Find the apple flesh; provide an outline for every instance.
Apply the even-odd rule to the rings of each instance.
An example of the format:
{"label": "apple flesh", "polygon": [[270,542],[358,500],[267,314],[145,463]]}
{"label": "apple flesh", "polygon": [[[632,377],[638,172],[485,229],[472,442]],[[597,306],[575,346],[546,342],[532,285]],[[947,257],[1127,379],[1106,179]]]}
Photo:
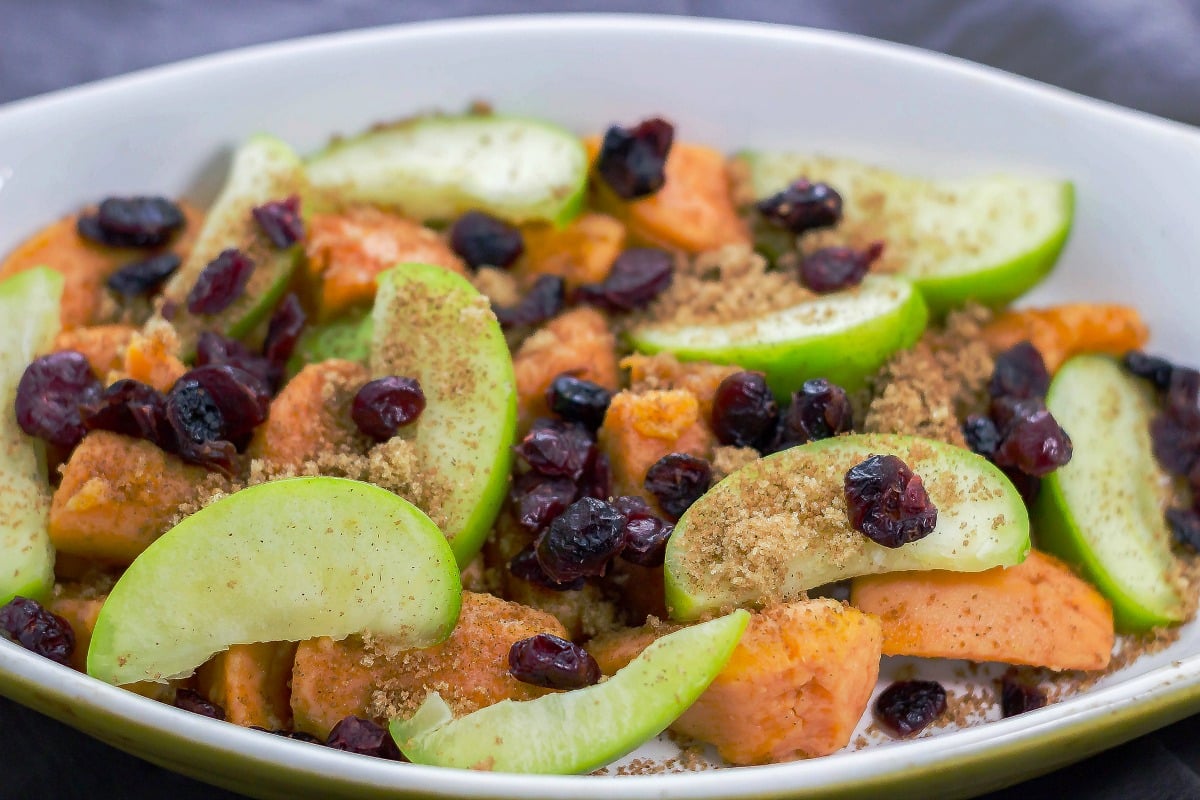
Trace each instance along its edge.
{"label": "apple flesh", "polygon": [[657,640],[622,669],[602,683],[587,688],[552,694],[528,701],[505,700],[455,720],[441,696],[432,692],[411,719],[393,719],[389,730],[403,753],[412,763],[513,773],[570,774],[589,772],[628,753],[669,727],[704,691],[728,661],[749,620],[749,613],[739,610],[719,618],[677,631]]}
{"label": "apple flesh", "polygon": [[843,227],[855,230],[857,240],[882,239],[902,260],[901,274],[915,282],[935,314],[940,315],[971,300],[992,306],[1003,306],[1039,283],[1052,269],[1072,229],[1075,193],[1071,183],[1047,178],[998,175],[948,180],[930,180],[906,176],[854,161],[791,153],[745,152],[738,157],[745,166],[756,198],[767,198],[800,177],[828,183],[843,196]]}
{"label": "apple flesh", "polygon": [[1162,513],[1168,501],[1169,483],[1153,456],[1149,425],[1157,407],[1151,392],[1110,358],[1089,355],[1072,358],[1054,375],[1046,404],[1070,435],[1074,448],[1071,461],[1045,478],[1033,512],[1039,546],[1082,568],[1084,575],[1112,602],[1115,625],[1122,631],[1138,631],[1182,621],[1186,616],[1186,604],[1176,580],[1178,566],[1171,550],[1171,535]]}
{"label": "apple flesh", "polygon": [[419,461],[436,495],[435,507],[425,509],[440,524],[462,568],[477,554],[505,498],[516,428],[516,382],[510,351],[489,302],[466,279],[441,267],[421,264],[403,264],[380,275],[373,315],[373,334],[369,364],[373,376],[398,375],[418,379],[427,403],[418,421],[400,432],[413,440]]}
{"label": "apple flesh", "polygon": [[640,325],[627,334],[634,348],[643,353],[669,352],[682,360],[731,364],[765,373],[768,384],[777,396],[785,399],[811,378],[824,378],[850,389],[858,388],[887,361],[892,354],[917,342],[924,329],[928,315],[921,294],[906,280],[885,275],[870,275],[858,287],[815,297],[796,306],[743,321],[708,325],[678,325],[668,322]]}
{"label": "apple flesh", "polygon": [[24,433],[17,422],[14,407],[17,387],[26,367],[36,356],[49,351],[60,328],[60,301],[65,281],[60,273],[41,267],[16,274],[0,283],[0,369],[0,605],[17,596],[44,598],[53,584],[54,551],[48,533],[50,501],[44,453],[40,442]]}
{"label": "apple flesh", "polygon": [[[691,506],[680,519],[668,543],[664,571],[667,608],[674,619],[690,620],[728,606],[759,605],[771,599],[792,600],[809,589],[855,576],[903,570],[948,570],[972,572],[1021,563],[1029,550],[1029,519],[1023,500],[1007,478],[991,462],[965,449],[918,437],[884,434],[859,434],[831,438],[794,447],[752,463],[726,477]],[[920,477],[938,513],[936,528],[926,537],[896,548],[883,547],[849,526],[844,496],[844,477],[850,468],[875,454],[896,454]]]}
{"label": "apple flesh", "polygon": [[235,644],[345,636],[365,632],[392,639],[404,648],[428,646],[448,637],[457,619],[461,598],[459,571],[440,530],[415,506],[390,492],[369,484],[329,476],[274,481],[238,491],[186,518],[148,547],[119,579],[101,608],[88,650],[87,673],[115,685],[188,676],[211,656]]}
{"label": "apple flesh", "polygon": [[369,312],[344,317],[328,322],[309,325],[303,331],[288,365],[288,372],[294,375],[307,364],[332,359],[340,359],[364,363],[368,361],[373,333],[373,319]]}

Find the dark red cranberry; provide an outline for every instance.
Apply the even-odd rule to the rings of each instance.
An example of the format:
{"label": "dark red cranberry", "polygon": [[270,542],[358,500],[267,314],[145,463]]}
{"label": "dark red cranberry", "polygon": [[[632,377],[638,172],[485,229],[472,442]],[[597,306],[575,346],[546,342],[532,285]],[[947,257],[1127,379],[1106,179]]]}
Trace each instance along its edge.
{"label": "dark red cranberry", "polygon": [[671,516],[677,519],[698,499],[709,489],[712,481],[712,471],[710,463],[705,459],[683,453],[671,453],[658,460],[648,470],[642,487],[655,497],[664,511]]}
{"label": "dark red cranberry", "polygon": [[174,702],[175,707],[210,718],[222,721],[226,719],[226,713],[223,707],[215,703],[211,702],[198,692],[191,689],[181,688],[176,691]]}
{"label": "dark red cranberry", "polygon": [[255,376],[239,368],[229,365],[208,365],[193,368],[180,379],[198,382],[214,401],[222,421],[220,433],[216,438],[237,441],[249,434],[267,418],[270,402],[270,392],[266,385]]}
{"label": "dark red cranberry", "polygon": [[1188,484],[1192,494],[1194,506],[1200,511],[1200,457],[1192,467],[1187,476]]}
{"label": "dark red cranberry", "polygon": [[505,221],[481,211],[468,211],[457,219],[449,230],[449,241],[451,249],[471,267],[477,269],[484,266],[507,267],[514,263],[524,252],[523,238],[519,229]]}
{"label": "dark red cranberry", "polygon": [[598,174],[621,199],[630,200],[650,195],[658,191],[665,183],[665,165],[674,136],[674,126],[670,123],[658,117],[645,120],[630,129],[613,125],[606,132],[599,151],[595,167]]}
{"label": "dark red cranberry", "polygon": [[158,289],[179,267],[181,260],[177,254],[168,252],[151,256],[145,259],[127,264],[110,275],[106,280],[106,286],[112,291],[127,298],[150,294]]}
{"label": "dark red cranberry", "polygon": [[793,393],[790,404],[781,415],[778,434],[773,449],[778,450],[807,442],[828,438],[851,430],[853,426],[853,411],[847,394],[843,388],[823,378],[806,380],[799,391]]}
{"label": "dark red cranberry", "polygon": [[130,379],[121,379],[106,388],[96,401],[81,406],[81,415],[83,423],[88,430],[105,430],[161,444],[166,418],[166,400],[163,394],[149,385]]}
{"label": "dark red cranberry", "polygon": [[1004,397],[1019,400],[1045,397],[1050,383],[1050,376],[1040,352],[1029,341],[1023,341],[998,354],[994,361],[994,369],[988,385],[989,394],[994,398]]}
{"label": "dark red cranberry", "polygon": [[517,578],[554,591],[570,591],[582,589],[586,582],[584,578],[580,577],[564,582],[558,582],[552,579],[541,566],[538,559],[535,546],[531,543],[508,562],[508,570]]}
{"label": "dark red cranberry", "polygon": [[603,575],[610,560],[619,554],[624,544],[625,517],[609,503],[589,497],[584,497],[574,503],[552,521],[539,537],[535,545],[538,562],[552,581],[563,583],[582,577]]}
{"label": "dark red cranberry", "polygon": [[154,196],[138,196],[126,198],[107,198],[101,202],[96,213],[79,216],[76,231],[85,238],[111,247],[154,248],[167,243],[174,234],[184,226],[186,220],[180,208],[167,198]]}
{"label": "dark red cranberry", "polygon": [[558,314],[565,307],[566,299],[564,278],[554,275],[543,275],[538,277],[532,287],[517,304],[510,306],[493,306],[493,310],[501,327],[506,329],[535,326]]}
{"label": "dark red cranberry", "polygon": [[306,234],[300,208],[300,199],[298,195],[293,195],[283,200],[271,201],[252,209],[252,215],[262,231],[277,249],[285,249],[302,240]]}
{"label": "dark red cranberry", "polygon": [[535,472],[544,476],[568,478],[573,481],[579,480],[593,455],[595,441],[591,433],[581,425],[556,420],[538,419],[530,431],[514,449],[517,455]]}
{"label": "dark red cranberry", "polygon": [[60,664],[68,665],[75,646],[75,636],[70,624],[64,619],[48,610],[35,600],[16,595],[12,600],[0,607],[0,632],[26,649]]}
{"label": "dark red cranberry", "polygon": [[166,397],[166,417],[171,433],[171,446],[164,448],[176,453],[187,462],[213,467],[227,473],[232,473],[236,450],[232,442],[224,439],[224,421],[218,404],[201,382],[185,375],[175,382]]}
{"label": "dark red cranberry", "polygon": [[773,432],[778,420],[779,409],[763,374],[758,372],[743,371],[728,376],[721,381],[716,390],[712,404],[711,421],[713,430],[720,444],[741,447],[756,446],[769,432]]}
{"label": "dark red cranberry", "polygon": [[645,500],[638,496],[621,496],[614,499],[613,504],[626,518],[625,534],[626,542],[621,554],[621,558],[631,563],[649,567],[661,566],[664,561],[666,546],[674,526],[656,515]]}
{"label": "dark red cranberry", "polygon": [[203,269],[187,297],[187,307],[190,313],[212,315],[224,311],[242,294],[255,268],[254,262],[238,249],[231,248],[223,251]]}
{"label": "dark red cranberry", "polygon": [[1015,468],[1021,472],[1040,478],[1067,464],[1071,458],[1073,450],[1070,438],[1045,406],[1041,399],[1031,398],[1013,403],[1008,421],[1003,428],[1000,443],[995,452],[994,461],[998,466]]}
{"label": "dark red cranberry", "polygon": [[575,294],[578,300],[612,312],[628,312],[644,307],[671,285],[674,271],[674,258],[668,251],[654,248],[633,248],[623,252],[614,262],[608,276],[602,282],[581,285]]}
{"label": "dark red cranberry", "polygon": [[595,431],[601,426],[612,396],[610,391],[594,382],[576,377],[568,373],[562,373],[554,378],[546,392],[546,402],[551,411],[565,420],[582,424],[590,430]]}
{"label": "dark red cranberry", "polygon": [[819,294],[824,294],[850,288],[858,285],[863,281],[871,266],[880,256],[883,250],[883,242],[874,242],[862,251],[840,246],[822,248],[804,256],[799,268],[799,277],[802,284],[809,289]]}
{"label": "dark red cranberry", "polygon": [[276,309],[269,322],[263,346],[263,356],[272,363],[282,365],[291,357],[307,319],[296,293],[291,293],[286,296]]}
{"label": "dark red cranberry", "polygon": [[1172,372],[1165,398],[1164,411],[1189,429],[1200,430],[1200,371],[1190,368],[1176,367]]}
{"label": "dark red cranberry", "polygon": [[937,509],[929,498],[921,479],[896,455],[874,455],[849,469],[844,480],[844,492],[851,526],[878,544],[892,549],[923,538],[933,532],[937,519]]}
{"label": "dark red cranberry", "polygon": [[329,747],[347,752],[399,761],[404,759],[398,747],[387,730],[371,720],[351,715],[344,718],[334,725],[325,744]]}
{"label": "dark red cranberry", "polygon": [[361,432],[379,441],[385,441],[396,435],[399,429],[416,421],[425,408],[426,400],[419,383],[416,379],[399,376],[388,376],[367,382],[356,394],[351,406],[351,417]]}
{"label": "dark red cranberry", "polygon": [[940,683],[934,681],[909,680],[894,682],[880,694],[874,705],[874,715],[881,725],[896,736],[905,737],[920,731],[930,724],[946,710],[947,698],[945,690]]}
{"label": "dark red cranberry", "polygon": [[268,359],[252,352],[239,341],[225,337],[211,331],[203,331],[197,341],[195,362],[197,366],[216,365],[227,365],[236,367],[254,376],[265,385],[272,389],[278,388],[283,376],[282,364],[274,363]]}
{"label": "dark red cranberry", "polygon": [[989,459],[993,457],[1000,442],[1000,433],[995,423],[989,416],[976,414],[968,416],[962,427],[962,431],[967,444],[972,451]]}
{"label": "dark red cranberry", "polygon": [[594,658],[581,647],[551,634],[541,633],[512,643],[508,657],[510,674],[519,681],[540,687],[565,690],[576,689],[596,684],[601,676],[599,667]]}
{"label": "dark red cranberry", "polygon": [[611,496],[612,482],[612,475],[611,464],[606,454],[598,448],[595,448],[579,480],[579,497],[590,497],[601,500],[606,500]]}
{"label": "dark red cranberry", "polygon": [[80,411],[81,405],[93,402],[101,395],[101,384],[92,371],[86,357],[77,351],[63,350],[40,357],[26,367],[17,387],[15,399],[15,412],[18,423],[24,432],[66,449],[74,447],[86,433]]}
{"label": "dark red cranberry", "polygon": [[1166,519],[1176,541],[1196,551],[1200,551],[1200,512],[1194,509],[1170,508],[1165,513]]}
{"label": "dark red cranberry", "polygon": [[1006,718],[1044,707],[1048,701],[1046,695],[1038,686],[1030,684],[1018,678],[1014,671],[1010,670],[1003,675],[1000,682],[1001,706],[1002,716]]}
{"label": "dark red cranberry", "polygon": [[574,481],[569,478],[551,478],[531,472],[515,476],[510,493],[515,519],[522,528],[532,533],[538,533],[556,517],[560,514],[576,499],[577,489]]}
{"label": "dark red cranberry", "polygon": [[1188,426],[1167,413],[1160,413],[1151,420],[1150,429],[1152,448],[1156,458],[1164,469],[1175,475],[1186,475],[1200,463],[1200,429]]}
{"label": "dark red cranberry", "polygon": [[765,219],[797,235],[813,230],[835,226],[842,218],[842,199],[839,193],[823,182],[813,183],[802,177],[795,181],[782,191],[757,203],[756,208]]}
{"label": "dark red cranberry", "polygon": [[1122,364],[1131,374],[1148,381],[1159,391],[1166,391],[1169,387],[1174,365],[1166,359],[1150,355],[1140,351],[1128,351],[1122,359]]}

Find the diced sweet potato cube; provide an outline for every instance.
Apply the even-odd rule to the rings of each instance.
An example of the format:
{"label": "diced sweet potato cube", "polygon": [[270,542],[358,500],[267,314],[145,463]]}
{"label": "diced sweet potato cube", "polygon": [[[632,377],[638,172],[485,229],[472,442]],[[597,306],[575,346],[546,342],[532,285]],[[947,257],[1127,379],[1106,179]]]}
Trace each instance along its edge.
{"label": "diced sweet potato cube", "polygon": [[654,389],[685,389],[694,394],[699,402],[701,416],[706,421],[711,418],[712,404],[717,388],[723,379],[742,370],[738,366],[713,364],[701,361],[693,362],[680,362],[673,354],[665,352],[650,356],[641,354],[631,354],[620,361],[621,368],[629,370],[631,389],[634,393]]}
{"label": "diced sweet potato cube", "polygon": [[598,437],[600,444],[610,459],[615,494],[642,494],[646,472],[656,461],[671,453],[680,452],[706,458],[711,454],[714,438],[706,422],[700,417],[698,400],[691,392],[681,389],[643,392],[639,394],[624,391],[614,395]]}
{"label": "diced sweet potato cube", "polygon": [[593,212],[586,212],[561,228],[545,222],[523,226],[524,254],[513,267],[513,272],[524,285],[531,285],[539,275],[555,275],[563,277],[569,291],[582,284],[601,282],[607,277],[613,262],[624,248],[626,236],[625,226],[614,217]]}
{"label": "diced sweet potato cube", "polygon": [[58,590],[47,604],[48,610],[64,618],[71,627],[75,637],[75,648],[70,660],[71,667],[82,672],[86,672],[87,653],[95,623],[106,595],[88,595],[69,589],[65,591]]}
{"label": "diced sweet potato cube", "polygon": [[[677,732],[715,745],[724,759],[740,765],[776,762],[832,753],[846,745],[865,709],[878,676],[881,633],[876,618],[826,598],[770,607],[753,615],[729,662],[707,690],[670,728]],[[607,675],[624,666],[655,639],[677,628],[661,624],[595,638],[587,647]]]}
{"label": "diced sweet potato cube", "polygon": [[1148,340],[1149,331],[1136,309],[1128,306],[1107,304],[1073,303],[1038,309],[1011,310],[1001,313],[984,327],[984,338],[996,353],[1027,339],[1040,351],[1050,372],[1054,372],[1072,356],[1087,353],[1102,353],[1119,356],[1129,351],[1142,348]]}
{"label": "diced sweet potato cube", "polygon": [[430,691],[438,691],[458,716],[506,699],[523,700],[543,695],[546,690],[517,681],[508,672],[508,652],[514,642],[543,632],[565,637],[566,633],[556,620],[547,614],[488,595],[464,592],[461,614],[453,633],[445,642],[425,649],[390,650],[384,641],[367,643],[357,635],[337,642],[326,637],[302,642],[297,650],[292,677],[291,701],[295,729],[325,738],[336,723],[351,714],[383,722],[390,717],[411,715]]}
{"label": "diced sweet potato cube", "polygon": [[122,370],[125,360],[125,352],[136,332],[134,326],[123,324],[110,324],[75,328],[60,332],[54,341],[54,350],[74,350],[84,355],[96,376],[104,382],[111,372]]}
{"label": "diced sweet potato cube", "polygon": [[226,720],[242,726],[255,726],[273,730],[290,728],[292,715],[290,705],[290,677],[297,647],[295,642],[266,642],[234,645],[227,650],[217,654],[197,670],[197,689],[211,702],[218,704],[225,710]]}
{"label": "diced sweet potato cube", "polygon": [[1089,670],[1102,669],[1108,664],[1114,641],[1113,617],[1110,605],[1099,592],[1055,558],[1033,550],[1022,564],[975,573],[942,571],[900,572],[854,578],[850,602],[856,607],[879,616],[882,624],[884,654],[966,659],[1045,667],[1056,670],[1074,669]]}
{"label": "diced sweet potato cube", "polygon": [[105,431],[93,431],[86,436],[62,468],[62,481],[53,496],[49,520],[49,534],[57,550],[114,564],[128,564],[168,528],[181,503],[193,497],[199,484],[207,474],[203,468],[188,465],[149,442]]}
{"label": "diced sweet potato cube", "polygon": [[125,351],[124,372],[127,377],[149,385],[166,393],[171,387],[187,370],[180,357],[180,343],[173,326],[163,320],[153,320],[144,331],[134,333]]}

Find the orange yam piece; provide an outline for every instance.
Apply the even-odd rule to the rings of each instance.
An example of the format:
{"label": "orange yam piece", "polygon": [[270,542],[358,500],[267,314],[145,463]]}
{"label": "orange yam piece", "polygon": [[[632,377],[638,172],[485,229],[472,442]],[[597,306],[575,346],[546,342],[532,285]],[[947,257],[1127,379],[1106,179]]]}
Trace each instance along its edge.
{"label": "orange yam piece", "polygon": [[103,381],[113,372],[122,370],[125,362],[125,352],[137,331],[132,325],[120,324],[110,324],[75,328],[59,332],[54,343],[54,351],[73,350],[84,355],[96,376]]}
{"label": "orange yam piece", "polygon": [[883,627],[883,654],[964,659],[1044,667],[1054,670],[1098,670],[1108,665],[1114,641],[1113,619],[1110,604],[1100,593],[1061,562],[1041,552],[1032,551],[1023,563],[1009,568],[997,568],[977,573],[939,571],[890,573],[853,579],[850,603],[856,607],[879,616]]}
{"label": "orange yam piece", "polygon": [[708,421],[711,417],[712,405],[716,390],[723,379],[742,370],[736,365],[720,365],[702,361],[692,362],[681,362],[671,353],[666,352],[653,355],[631,354],[620,361],[621,368],[629,370],[631,388],[636,392],[648,389],[685,389],[694,394],[699,402],[701,417]]}
{"label": "orange yam piece", "polygon": [[193,497],[196,485],[208,474],[203,468],[188,465],[149,442],[106,431],[93,431],[84,438],[61,469],[63,479],[53,495],[48,527],[51,540],[58,551],[114,564],[128,564],[168,528],[181,503]]}
{"label": "orange yam piece", "polygon": [[349,208],[341,214],[316,214],[307,223],[308,234],[305,247],[310,273],[320,278],[319,315],[322,320],[330,319],[354,307],[369,305],[374,299],[378,274],[400,263],[415,262],[434,264],[463,275],[468,275],[466,267],[437,233],[412,220],[368,206]]}
{"label": "orange yam piece", "polygon": [[144,331],[134,333],[126,349],[124,359],[124,372],[126,377],[145,383],[163,392],[167,392],[179,377],[186,372],[187,368],[179,357],[180,343],[173,327],[168,323],[158,320],[150,322]]}
{"label": "orange yam piece", "polygon": [[596,383],[612,391],[618,388],[619,374],[616,353],[616,342],[604,316],[592,307],[580,306],[557,316],[525,340],[514,356],[514,370],[517,384],[519,430],[526,431],[536,418],[550,415],[544,394],[554,378],[565,372]]}
{"label": "orange yam piece", "polygon": [[292,675],[291,702],[295,728],[325,739],[335,723],[350,714],[386,722],[386,718],[412,714],[430,691],[438,691],[458,716],[507,699],[524,700],[543,695],[547,690],[517,681],[508,672],[508,652],[514,642],[543,632],[565,637],[566,632],[551,615],[488,595],[464,592],[461,613],[455,629],[446,641],[428,648],[389,651],[383,641],[368,645],[357,635],[336,642],[326,637],[302,642],[297,650]]}
{"label": "orange yam piece", "polygon": [[982,334],[994,352],[999,352],[1027,339],[1040,351],[1050,372],[1054,372],[1067,360],[1073,356],[1086,353],[1102,353],[1119,356],[1131,350],[1142,349],[1149,337],[1149,330],[1135,309],[1125,305],[1077,303],[1038,309],[1009,310],[1001,313],[985,326]]}
{"label": "orange yam piece", "polygon": [[226,720],[239,725],[261,727],[270,730],[291,728],[290,689],[289,685],[297,644],[293,642],[265,642],[233,645],[229,649],[214,656],[197,670],[197,690],[209,700],[225,709]]}
{"label": "orange yam piece", "polygon": [[594,212],[585,212],[563,227],[542,223],[523,226],[524,254],[512,267],[512,272],[523,285],[531,285],[539,275],[555,275],[563,277],[569,291],[582,284],[600,282],[607,277],[613,262],[625,247],[626,227],[614,217]]}
{"label": "orange yam piece", "polygon": [[86,672],[87,652],[98,615],[107,595],[84,596],[77,591],[56,591],[54,596],[47,604],[47,609],[66,620],[75,636],[75,648],[70,659],[70,665],[78,671]]}
{"label": "orange yam piece", "polygon": [[[771,607],[753,615],[729,662],[701,697],[670,727],[678,733],[713,744],[728,762],[739,765],[761,764],[829,754],[846,746],[867,705],[878,676],[881,634],[876,618],[828,599],[815,599]],[[660,624],[595,638],[587,647],[606,675],[624,666],[655,639],[677,628]]]}
{"label": "orange yam piece", "polygon": [[[717,150],[694,144],[675,142],[670,149],[665,166],[666,183],[656,194],[626,202],[615,195],[602,179],[593,175],[592,186],[597,207],[627,224],[630,238],[649,245],[681,249],[690,253],[704,252],[732,244],[750,245],[751,237],[735,208],[725,157]],[[594,163],[601,141],[598,136],[586,139],[590,161]]]}
{"label": "orange yam piece", "polygon": [[642,494],[646,472],[656,461],[669,454],[678,452],[709,458],[714,442],[713,434],[701,416],[699,402],[691,392],[682,389],[649,391],[637,394],[626,390],[614,395],[598,435],[598,441],[609,458],[613,475],[614,494]]}

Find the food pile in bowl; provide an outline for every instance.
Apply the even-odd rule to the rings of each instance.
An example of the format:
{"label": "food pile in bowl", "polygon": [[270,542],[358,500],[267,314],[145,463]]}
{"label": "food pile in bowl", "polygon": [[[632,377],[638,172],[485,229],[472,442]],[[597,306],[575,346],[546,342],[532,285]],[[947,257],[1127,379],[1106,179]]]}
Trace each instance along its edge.
{"label": "food pile in bowl", "polygon": [[[383,125],[302,159],[282,140],[258,135],[237,148],[220,195],[206,211],[166,197],[112,195],[34,233],[0,263],[0,520],[0,634],[37,654],[167,704],[269,733],[389,759],[506,772],[581,773],[602,768],[665,730],[741,766],[825,755],[847,747],[865,715],[894,739],[935,729],[949,717],[946,687],[921,675],[921,658],[1012,664],[993,693],[1004,716],[1034,711],[1055,697],[1056,675],[1111,670],[1117,633],[1163,638],[1194,613],[1194,554],[1200,543],[1200,372],[1143,352],[1149,333],[1134,307],[1080,303],[1017,311],[1007,307],[1051,271],[1072,227],[1073,187],[1054,178],[1007,175],[929,181],[827,156],[749,151],[729,156],[687,139],[658,117],[582,139],[554,124],[477,110]],[[913,674],[876,692],[882,656],[914,656]]]}

